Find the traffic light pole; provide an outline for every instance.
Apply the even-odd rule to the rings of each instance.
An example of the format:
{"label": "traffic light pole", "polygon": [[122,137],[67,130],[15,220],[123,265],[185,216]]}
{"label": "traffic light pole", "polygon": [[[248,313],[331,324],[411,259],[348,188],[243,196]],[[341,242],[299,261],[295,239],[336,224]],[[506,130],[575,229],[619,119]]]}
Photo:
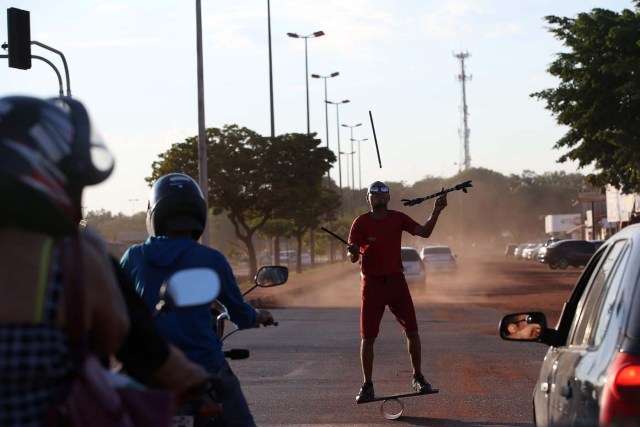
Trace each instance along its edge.
{"label": "traffic light pole", "polygon": [[[68,67],[67,64],[66,59],[63,53],[51,47],[37,41],[31,41],[31,44],[39,46],[51,51],[57,54],[61,57],[63,64],[65,73],[67,90],[67,97],[71,98],[70,80]],[[32,55],[32,59],[36,57]],[[10,45],[9,48],[10,50]]]}
{"label": "traffic light pole", "polygon": [[55,66],[48,60],[39,56],[31,54],[31,45],[39,46],[59,55],[63,63],[65,73],[67,90],[67,97],[71,98],[69,70],[67,64],[64,54],[58,50],[37,41],[31,40],[30,23],[30,11],[22,10],[15,8],[8,8],[7,13],[8,43],[4,43],[1,47],[6,50],[8,49],[8,56],[0,55],[3,58],[8,58],[9,63],[9,67],[18,69],[27,70],[31,68],[31,58],[39,59],[47,63],[53,68],[57,75],[59,81],[60,91],[60,97],[63,96],[62,80],[59,72]]}
{"label": "traffic light pole", "polygon": [[[59,96],[62,97],[64,96],[63,85],[61,75],[59,71],[52,62],[45,58],[35,55],[31,55],[32,60],[33,59],[38,59],[50,65],[55,72],[57,76],[59,85]],[[0,55],[0,58],[9,58],[9,56],[7,55]]]}

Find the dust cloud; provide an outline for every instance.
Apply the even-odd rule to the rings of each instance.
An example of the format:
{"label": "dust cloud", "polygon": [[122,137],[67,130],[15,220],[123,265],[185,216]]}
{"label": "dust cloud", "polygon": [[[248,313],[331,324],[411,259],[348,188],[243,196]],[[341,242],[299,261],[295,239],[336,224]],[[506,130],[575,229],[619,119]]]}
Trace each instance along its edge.
{"label": "dust cloud", "polygon": [[[453,274],[428,274],[426,283],[414,283],[409,285],[416,304],[434,303],[445,304],[476,304],[494,307],[506,312],[514,312],[520,310],[536,310],[548,312],[559,312],[583,269],[551,270],[545,265],[534,261],[520,260],[505,257],[502,251],[494,250],[471,250],[458,253],[458,271]],[[323,266],[298,274],[291,274],[288,283],[279,288],[262,290],[271,295],[270,303],[280,307],[312,307],[333,308],[360,307],[360,282],[358,266],[346,262]]]}

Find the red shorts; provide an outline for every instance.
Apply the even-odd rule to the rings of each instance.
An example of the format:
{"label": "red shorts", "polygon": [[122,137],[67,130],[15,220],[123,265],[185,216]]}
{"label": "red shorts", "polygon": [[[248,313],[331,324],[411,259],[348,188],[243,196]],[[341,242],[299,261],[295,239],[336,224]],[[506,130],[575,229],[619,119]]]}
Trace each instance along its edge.
{"label": "red shorts", "polygon": [[365,277],[362,281],[362,297],[360,323],[361,339],[377,338],[379,327],[386,305],[402,327],[404,333],[417,331],[418,329],[415,311],[411,295],[403,273],[399,272],[391,275],[383,276]]}

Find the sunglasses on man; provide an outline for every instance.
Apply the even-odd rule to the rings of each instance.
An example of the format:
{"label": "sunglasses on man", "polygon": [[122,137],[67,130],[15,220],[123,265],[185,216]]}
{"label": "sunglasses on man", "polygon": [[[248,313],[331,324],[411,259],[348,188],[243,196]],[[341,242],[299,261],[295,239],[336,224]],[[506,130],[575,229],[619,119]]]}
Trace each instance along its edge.
{"label": "sunglasses on man", "polygon": [[372,186],[369,188],[369,192],[370,194],[385,193],[389,193],[389,187],[388,187],[384,185],[381,185],[377,186]]}

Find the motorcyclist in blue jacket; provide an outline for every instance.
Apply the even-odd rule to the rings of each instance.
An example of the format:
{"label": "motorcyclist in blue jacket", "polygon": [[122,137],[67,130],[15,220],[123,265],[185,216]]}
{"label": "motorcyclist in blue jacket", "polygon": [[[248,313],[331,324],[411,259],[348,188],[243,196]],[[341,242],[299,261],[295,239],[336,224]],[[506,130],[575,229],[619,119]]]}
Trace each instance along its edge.
{"label": "motorcyclist in blue jacket", "polygon": [[[198,184],[189,176],[177,172],[161,176],[152,186],[147,211],[147,227],[150,237],[143,243],[130,247],[121,258],[120,264],[135,282],[137,291],[150,309],[154,309],[159,300],[160,289],[164,281],[174,273],[184,269],[203,267],[214,269],[221,278],[221,290],[217,301],[228,311],[229,319],[240,329],[254,327],[274,321],[268,310],[257,310],[244,300],[230,265],[222,253],[197,242],[203,231],[207,217],[206,203]],[[157,318],[157,324],[162,334],[185,353],[189,359],[205,368],[223,388],[223,392],[217,395],[224,408],[221,421],[225,425],[251,426],[255,425],[239,382],[225,359],[222,344],[212,327],[212,315],[209,307],[166,312]]]}

